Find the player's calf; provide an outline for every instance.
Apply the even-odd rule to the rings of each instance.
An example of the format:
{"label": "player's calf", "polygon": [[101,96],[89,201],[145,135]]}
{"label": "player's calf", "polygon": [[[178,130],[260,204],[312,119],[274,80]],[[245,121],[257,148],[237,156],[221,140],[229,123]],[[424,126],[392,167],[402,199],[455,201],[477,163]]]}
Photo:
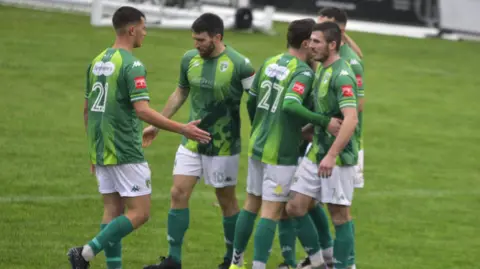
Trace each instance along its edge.
{"label": "player's calf", "polygon": [[235,193],[235,186],[228,186],[223,188],[216,188],[216,195],[220,206],[222,210],[223,218],[224,237],[225,241],[226,248],[226,252],[224,256],[223,262],[219,264],[218,269],[228,269],[231,263],[233,254],[233,248],[235,233],[235,228],[239,213],[238,201],[237,201]]}
{"label": "player's calf", "polygon": [[234,247],[233,254],[231,259],[232,263],[231,264],[230,269],[244,268],[244,252],[248,244],[250,238],[253,231],[256,218],[262,204],[261,196],[257,196],[251,193],[247,193],[247,197],[244,203],[244,207],[240,212],[236,222],[234,240]]}
{"label": "player's calf", "polygon": [[254,240],[254,259],[253,263],[255,269],[264,269],[266,265],[272,246],[275,234],[276,229],[278,222],[282,215],[282,211],[284,210],[285,204],[284,202],[279,202],[267,201],[263,200],[261,210],[261,219],[260,219],[255,233]]}
{"label": "player's calf", "polygon": [[353,229],[354,229],[349,206],[329,204],[328,207],[331,215],[332,221],[334,224],[336,233],[336,237],[334,243],[334,250],[335,268],[341,269],[346,268],[350,265],[349,262],[350,257],[354,251],[354,234]]}

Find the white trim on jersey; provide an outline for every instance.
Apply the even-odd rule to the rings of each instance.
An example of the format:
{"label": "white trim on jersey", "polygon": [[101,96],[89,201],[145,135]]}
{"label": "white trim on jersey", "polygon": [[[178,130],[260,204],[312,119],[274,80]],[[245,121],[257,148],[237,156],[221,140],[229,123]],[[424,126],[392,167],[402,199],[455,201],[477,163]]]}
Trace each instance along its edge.
{"label": "white trim on jersey", "polygon": [[250,89],[253,83],[253,82],[255,75],[254,73],[252,76],[242,79],[241,82],[244,90],[246,90]]}

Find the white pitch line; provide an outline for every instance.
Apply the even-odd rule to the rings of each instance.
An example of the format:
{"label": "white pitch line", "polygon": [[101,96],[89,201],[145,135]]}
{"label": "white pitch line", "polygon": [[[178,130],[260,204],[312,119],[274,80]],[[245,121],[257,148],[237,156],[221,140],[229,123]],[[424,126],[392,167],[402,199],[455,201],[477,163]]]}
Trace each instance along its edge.
{"label": "white pitch line", "polygon": [[[440,190],[418,189],[410,189],[394,191],[370,191],[367,189],[356,190],[355,197],[389,198],[405,197],[414,198],[433,198],[459,196],[475,196],[480,195],[480,190],[462,191]],[[100,194],[87,194],[83,195],[59,196],[29,196],[25,195],[17,196],[0,196],[0,203],[8,204],[15,203],[33,202],[34,203],[55,203],[69,201],[94,200],[101,200]],[[193,199],[199,198],[206,199],[215,199],[214,191],[198,191],[194,190]],[[170,200],[170,193],[154,193],[152,196],[152,200]],[[240,190],[236,197],[243,200],[246,196],[246,194]]]}

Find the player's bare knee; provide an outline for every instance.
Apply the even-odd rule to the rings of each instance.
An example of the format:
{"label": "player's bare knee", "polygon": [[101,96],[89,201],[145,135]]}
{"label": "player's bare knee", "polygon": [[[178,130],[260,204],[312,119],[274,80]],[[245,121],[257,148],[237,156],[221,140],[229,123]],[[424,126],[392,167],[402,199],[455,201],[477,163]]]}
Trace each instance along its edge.
{"label": "player's bare knee", "polygon": [[307,208],[303,208],[303,207],[301,204],[294,200],[292,200],[287,203],[286,209],[288,216],[293,217],[299,217],[304,216],[307,212]]}
{"label": "player's bare knee", "polygon": [[281,202],[263,201],[262,202],[261,213],[261,217],[264,218],[274,220],[279,220],[281,217],[285,207],[285,203]]}
{"label": "player's bare knee", "polygon": [[332,221],[334,225],[341,225],[351,220],[350,209],[350,207],[342,205],[335,205],[329,204],[328,207],[331,217]]}
{"label": "player's bare knee", "polygon": [[187,190],[185,189],[174,185],[171,189],[170,193],[171,195],[172,204],[188,204],[188,201],[191,193],[190,190]]}

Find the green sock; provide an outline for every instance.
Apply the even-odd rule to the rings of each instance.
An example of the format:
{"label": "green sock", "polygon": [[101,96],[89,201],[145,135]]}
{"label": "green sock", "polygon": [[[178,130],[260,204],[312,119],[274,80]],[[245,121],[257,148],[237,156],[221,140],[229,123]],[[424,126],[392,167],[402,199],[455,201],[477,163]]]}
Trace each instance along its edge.
{"label": "green sock", "polygon": [[297,267],[296,260],[296,240],[295,221],[290,218],[288,219],[284,219],[280,220],[279,225],[279,238],[281,249],[282,255],[285,261],[290,267],[295,268]]}
{"label": "green sock", "polygon": [[334,257],[336,261],[335,268],[338,269],[342,269],[347,268],[348,264],[348,259],[353,250],[354,245],[353,226],[353,221],[348,222],[340,225],[335,225],[336,237],[334,243]]}
{"label": "green sock", "polygon": [[261,218],[257,226],[255,234],[254,243],[254,261],[259,262],[266,264],[269,257],[270,251],[272,247],[276,229],[277,221],[272,220],[263,218]]}
{"label": "green sock", "polygon": [[131,222],[126,216],[122,215],[114,219],[93,239],[88,244],[96,255],[110,244],[120,242],[122,238],[128,235],[134,230]]}
{"label": "green sock", "polygon": [[229,217],[223,217],[223,225],[224,233],[226,248],[226,253],[224,257],[224,259],[232,260],[233,250],[233,244],[235,233],[235,228],[239,213],[238,213],[234,215]]}
{"label": "green sock", "polygon": [[235,230],[234,243],[234,248],[237,253],[243,253],[247,246],[255,225],[255,221],[257,214],[250,212],[246,210],[242,209],[239,214],[237,221]]}
{"label": "green sock", "polygon": [[[108,244],[104,247],[104,251],[106,259],[107,268],[110,269],[117,269],[122,267],[122,252],[121,241],[118,242],[113,244]],[[108,225],[106,224],[101,224],[100,229],[102,231]]]}
{"label": "green sock", "polygon": [[295,218],[297,222],[296,230],[299,240],[309,256],[317,253],[320,251],[320,247],[318,235],[317,231],[312,220],[308,214],[303,215],[305,216]]}
{"label": "green sock", "polygon": [[347,264],[349,266],[350,266],[354,265],[356,261],[355,260],[355,226],[353,222],[354,221],[351,221],[352,225],[353,239],[353,245],[352,250],[349,256],[349,258]]}
{"label": "green sock", "polygon": [[330,232],[329,221],[328,217],[322,205],[317,204],[314,208],[309,211],[309,214],[313,221],[316,227],[320,242],[320,245],[322,249],[326,249],[333,246],[333,240]]}
{"label": "green sock", "polygon": [[168,215],[168,228],[167,226],[168,235],[169,251],[168,255],[178,262],[181,262],[181,256],[183,240],[185,234],[189,226],[189,208],[183,209],[170,209]]}

